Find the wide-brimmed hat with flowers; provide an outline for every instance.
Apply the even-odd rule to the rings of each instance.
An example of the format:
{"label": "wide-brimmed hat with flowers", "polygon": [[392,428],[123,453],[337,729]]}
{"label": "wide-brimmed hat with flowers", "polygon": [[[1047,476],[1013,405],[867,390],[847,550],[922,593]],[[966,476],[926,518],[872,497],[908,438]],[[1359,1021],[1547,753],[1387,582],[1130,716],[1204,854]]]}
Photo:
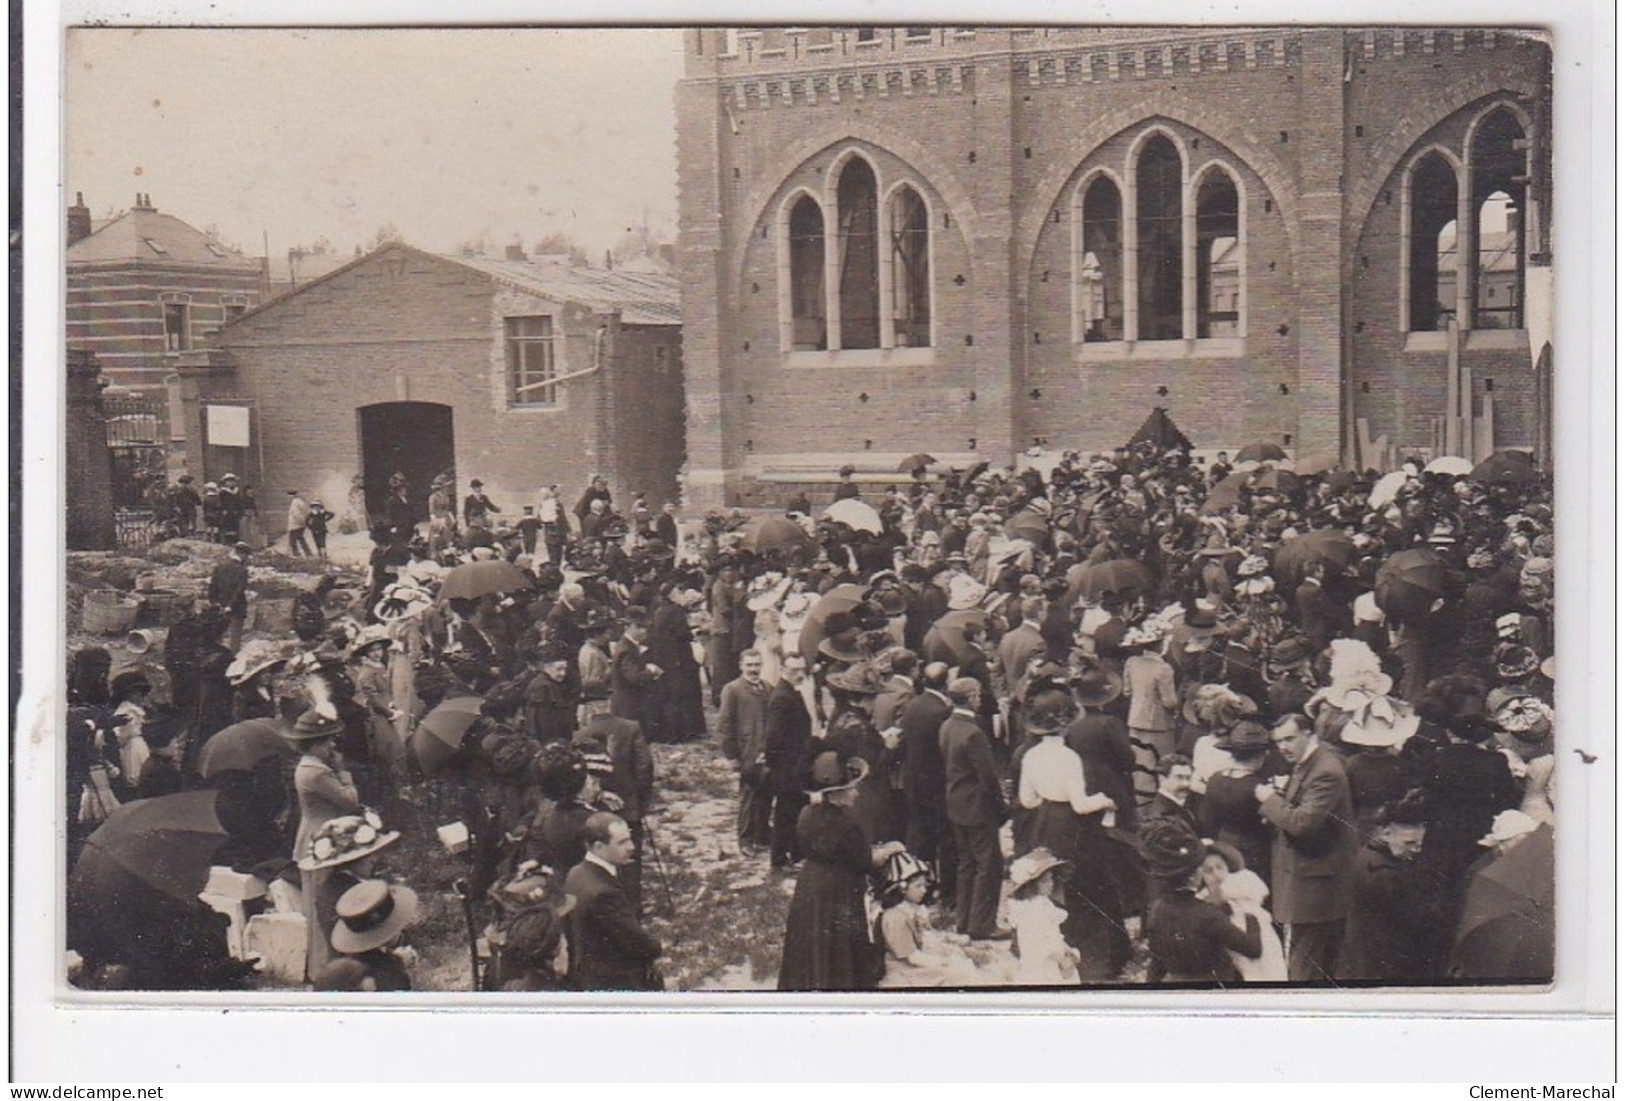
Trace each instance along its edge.
{"label": "wide-brimmed hat with flowers", "polygon": [[375,811],[365,808],[359,814],[336,817],[323,824],[312,838],[310,847],[297,863],[301,871],[313,871],[337,866],[355,861],[371,855],[399,839],[400,832],[386,830],[379,815]]}
{"label": "wide-brimmed hat with flowers", "polygon": [[829,688],[843,692],[861,695],[878,695],[886,689],[884,681],[872,662],[861,662],[826,675],[825,682]]}

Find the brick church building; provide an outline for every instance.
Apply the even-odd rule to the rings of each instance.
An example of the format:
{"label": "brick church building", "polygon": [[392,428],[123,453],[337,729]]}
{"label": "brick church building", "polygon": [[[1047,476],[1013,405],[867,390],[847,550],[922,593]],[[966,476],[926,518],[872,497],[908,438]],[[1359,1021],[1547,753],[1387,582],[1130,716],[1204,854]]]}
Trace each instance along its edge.
{"label": "brick church building", "polygon": [[1550,47],[1529,33],[1475,29],[837,27],[687,30],[678,104],[680,258],[688,429],[686,487],[692,505],[768,501],[847,462],[877,474],[922,449],[947,462],[1010,461],[1028,447],[1099,449],[1121,445],[1154,406],[1163,406],[1200,450],[1234,449],[1255,440],[1377,467],[1404,455],[1481,454],[1501,446],[1547,452],[1550,374]]}

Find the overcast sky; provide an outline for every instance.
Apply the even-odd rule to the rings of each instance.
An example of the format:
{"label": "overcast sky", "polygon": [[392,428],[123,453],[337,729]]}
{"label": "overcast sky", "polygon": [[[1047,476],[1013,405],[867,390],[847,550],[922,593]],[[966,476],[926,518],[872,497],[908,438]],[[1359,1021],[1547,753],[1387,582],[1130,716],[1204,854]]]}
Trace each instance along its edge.
{"label": "overcast sky", "polygon": [[96,219],[131,206],[138,191],[148,193],[155,206],[259,256],[267,232],[273,257],[324,236],[345,253],[391,222],[406,241],[437,252],[484,236],[494,248],[564,230],[598,256],[646,216],[655,232],[675,235],[675,83],[681,75],[680,30],[391,30],[99,29],[71,30],[66,47],[65,186],[69,199],[79,190]]}

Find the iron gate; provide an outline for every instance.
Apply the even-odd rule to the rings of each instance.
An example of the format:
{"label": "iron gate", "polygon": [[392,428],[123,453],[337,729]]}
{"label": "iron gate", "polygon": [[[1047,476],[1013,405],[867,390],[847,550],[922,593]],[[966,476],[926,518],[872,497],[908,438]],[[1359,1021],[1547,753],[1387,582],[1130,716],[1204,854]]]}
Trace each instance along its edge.
{"label": "iron gate", "polygon": [[112,498],[117,543],[123,549],[142,549],[154,542],[167,512],[167,408],[163,396],[143,393],[124,393],[103,395],[106,438],[112,472]]}

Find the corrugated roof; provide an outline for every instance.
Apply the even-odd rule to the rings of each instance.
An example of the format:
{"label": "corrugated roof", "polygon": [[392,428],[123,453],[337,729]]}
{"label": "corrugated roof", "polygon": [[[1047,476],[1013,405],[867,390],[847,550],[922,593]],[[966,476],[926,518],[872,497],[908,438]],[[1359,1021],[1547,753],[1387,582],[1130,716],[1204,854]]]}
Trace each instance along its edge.
{"label": "corrugated roof", "polygon": [[137,261],[180,264],[238,270],[259,270],[260,261],[226,248],[178,218],[146,207],[138,207],[125,213],[69,247],[66,252],[66,263],[71,264],[105,263]]}
{"label": "corrugated roof", "polygon": [[681,306],[678,280],[674,276],[656,272],[607,271],[548,261],[514,260],[453,256],[443,258],[489,275],[518,289],[556,301],[576,303],[598,312],[620,311],[623,323],[641,325],[681,325]]}

